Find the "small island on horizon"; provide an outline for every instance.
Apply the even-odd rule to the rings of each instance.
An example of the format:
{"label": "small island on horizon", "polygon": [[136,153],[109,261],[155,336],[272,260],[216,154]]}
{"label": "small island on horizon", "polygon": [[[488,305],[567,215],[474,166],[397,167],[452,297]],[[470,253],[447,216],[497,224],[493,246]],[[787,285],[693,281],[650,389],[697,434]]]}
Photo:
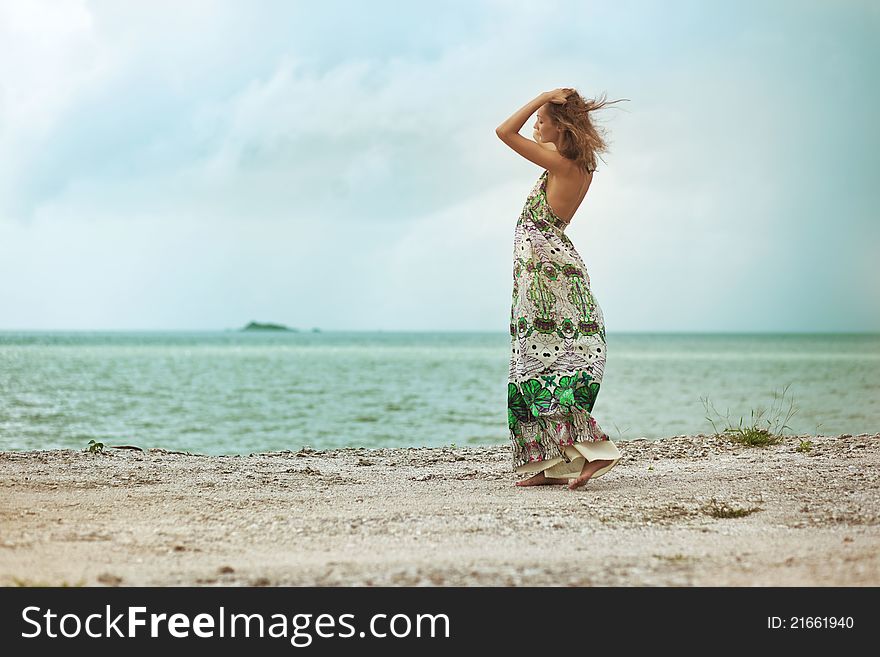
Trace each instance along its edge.
{"label": "small island on horizon", "polygon": [[262,323],[251,321],[248,325],[241,329],[241,331],[267,330],[278,331],[291,331],[295,332],[300,329],[290,328],[280,324],[266,323]]}

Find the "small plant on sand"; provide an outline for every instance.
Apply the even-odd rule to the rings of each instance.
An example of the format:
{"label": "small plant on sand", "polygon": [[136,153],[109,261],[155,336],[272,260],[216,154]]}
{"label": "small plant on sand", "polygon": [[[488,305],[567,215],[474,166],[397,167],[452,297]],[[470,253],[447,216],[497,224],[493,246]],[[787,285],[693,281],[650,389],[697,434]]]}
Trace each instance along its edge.
{"label": "small plant on sand", "polygon": [[[780,427],[778,411],[772,422],[763,418],[766,409],[760,407],[751,411],[751,424],[744,426],[742,416],[739,421],[739,426],[735,427],[730,423],[729,410],[724,419],[726,425],[720,432],[713,419],[707,415],[705,419],[712,424],[716,437],[725,437],[745,445],[756,447],[765,447],[777,443],[781,440],[784,429],[792,429],[786,423],[798,410],[793,410],[793,401],[788,412]],[[783,389],[781,397],[774,391],[773,395],[774,400],[771,413],[775,410],[776,400],[783,400],[790,384]],[[701,397],[708,414],[711,408],[721,418],[720,414],[708,400]],[[766,422],[766,426],[760,425]]]}
{"label": "small plant on sand", "polygon": [[17,587],[37,587],[41,588],[54,587],[83,587],[87,584],[83,579],[69,584],[65,579],[60,583],[53,583],[42,581],[24,579],[17,577],[13,577],[13,585]]}
{"label": "small plant on sand", "polygon": [[805,453],[810,451],[813,445],[812,441],[806,440],[802,440],[799,445],[796,449],[796,451],[801,452],[805,452]]}
{"label": "small plant on sand", "polygon": [[[621,441],[621,436],[622,438],[623,433],[616,424],[616,423],[611,422],[617,431],[618,437],[618,441]],[[630,427],[627,427],[627,428],[622,431],[628,431]]]}
{"label": "small plant on sand", "polygon": [[703,508],[704,513],[716,518],[727,518],[742,517],[760,510],[760,507],[742,508],[735,508],[724,502],[719,502],[713,497]]}
{"label": "small plant on sand", "polygon": [[104,447],[104,443],[100,442],[97,442],[93,439],[88,442],[88,451],[91,453],[103,453]]}

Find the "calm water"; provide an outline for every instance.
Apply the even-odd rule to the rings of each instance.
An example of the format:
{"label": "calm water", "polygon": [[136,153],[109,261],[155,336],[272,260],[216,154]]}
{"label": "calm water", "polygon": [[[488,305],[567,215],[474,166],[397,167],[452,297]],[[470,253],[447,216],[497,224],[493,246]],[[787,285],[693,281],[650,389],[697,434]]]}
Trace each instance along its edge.
{"label": "calm water", "polygon": [[[117,332],[73,333],[0,331],[0,450],[85,448],[89,440],[215,454],[352,446],[377,447],[505,444],[507,440],[506,412],[509,335],[504,333],[365,333]],[[765,409],[764,417],[779,429],[793,403],[786,433],[851,434],[880,432],[880,334],[796,335],[608,334],[606,374],[593,412],[598,422],[616,440],[711,432],[705,402],[736,425],[750,423],[752,410]],[[719,430],[725,424],[710,410]]]}

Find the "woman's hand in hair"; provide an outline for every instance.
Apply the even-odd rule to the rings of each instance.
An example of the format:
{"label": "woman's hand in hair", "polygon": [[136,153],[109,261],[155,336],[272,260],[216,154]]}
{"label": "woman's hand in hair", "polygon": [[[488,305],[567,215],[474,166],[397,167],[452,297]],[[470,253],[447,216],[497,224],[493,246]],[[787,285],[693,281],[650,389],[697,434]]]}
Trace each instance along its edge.
{"label": "woman's hand in hair", "polygon": [[572,88],[558,88],[552,91],[548,92],[548,101],[557,104],[562,104],[567,101],[569,95],[576,91]]}

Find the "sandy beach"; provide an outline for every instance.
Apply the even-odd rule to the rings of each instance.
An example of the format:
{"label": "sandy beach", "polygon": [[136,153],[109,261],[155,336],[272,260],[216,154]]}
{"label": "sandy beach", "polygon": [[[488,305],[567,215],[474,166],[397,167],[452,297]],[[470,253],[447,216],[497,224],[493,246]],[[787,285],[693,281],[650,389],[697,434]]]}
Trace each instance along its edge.
{"label": "sandy beach", "polygon": [[[189,455],[154,449],[136,450],[0,452],[0,584],[7,586],[353,585],[754,586],[880,586],[880,434],[825,436],[786,436],[780,444],[764,448],[746,447],[723,438],[701,435],[617,442],[624,457],[612,471],[573,491],[563,486],[515,487],[508,447],[303,450],[239,456]],[[806,439],[813,443],[809,451],[797,450]]]}

